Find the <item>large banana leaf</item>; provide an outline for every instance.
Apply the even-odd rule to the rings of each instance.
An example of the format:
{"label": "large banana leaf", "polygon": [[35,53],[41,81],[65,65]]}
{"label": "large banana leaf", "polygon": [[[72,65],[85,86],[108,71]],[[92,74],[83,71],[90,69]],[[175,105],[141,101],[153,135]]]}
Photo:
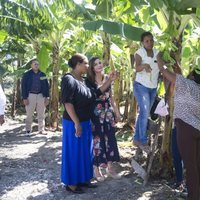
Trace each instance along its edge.
{"label": "large banana leaf", "polygon": [[139,41],[140,39],[141,34],[146,30],[143,29],[138,27],[134,27],[128,24],[116,22],[109,21],[103,20],[99,20],[95,21],[90,21],[83,24],[84,28],[88,30],[96,31],[97,30],[101,30],[105,32],[110,34],[119,35],[128,39],[136,41]]}
{"label": "large banana leaf", "polygon": [[40,64],[40,67],[41,71],[45,72],[46,74],[46,71],[49,65],[49,56],[46,46],[43,45],[42,48],[41,48],[39,53],[37,57]]}

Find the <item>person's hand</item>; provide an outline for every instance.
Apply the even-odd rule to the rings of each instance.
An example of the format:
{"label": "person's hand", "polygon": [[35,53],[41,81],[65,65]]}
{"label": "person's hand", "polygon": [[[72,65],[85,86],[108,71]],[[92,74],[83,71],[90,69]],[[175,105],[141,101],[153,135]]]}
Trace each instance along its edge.
{"label": "person's hand", "polygon": [[4,117],[4,115],[0,115],[0,125],[1,125],[5,122]]}
{"label": "person's hand", "polygon": [[49,99],[47,98],[45,98],[44,102],[45,108],[48,104],[49,106]]}
{"label": "person's hand", "polygon": [[115,81],[119,76],[119,72],[115,71],[114,71],[110,73],[109,78],[111,81]]}
{"label": "person's hand", "polygon": [[29,104],[29,100],[28,99],[24,99],[23,102],[25,106],[28,106]]}
{"label": "person's hand", "polygon": [[75,126],[76,133],[75,134],[76,137],[80,137],[82,133],[82,128],[80,124],[81,123],[76,123]]}
{"label": "person's hand", "polygon": [[150,73],[152,70],[149,64],[143,64],[143,66],[146,72]]}

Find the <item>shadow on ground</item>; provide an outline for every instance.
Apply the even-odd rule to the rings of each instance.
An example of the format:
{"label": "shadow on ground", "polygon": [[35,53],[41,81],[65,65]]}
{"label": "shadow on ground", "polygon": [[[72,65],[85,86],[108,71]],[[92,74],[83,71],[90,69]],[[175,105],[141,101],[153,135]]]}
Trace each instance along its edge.
{"label": "shadow on ground", "polygon": [[95,199],[104,200],[110,199],[123,200],[134,200],[138,199],[143,200],[148,199],[159,200],[176,199],[173,195],[172,190],[166,185],[164,181],[154,182],[149,183],[146,187],[142,186],[141,181],[132,171],[130,164],[130,159],[127,157],[122,157],[121,163],[116,166],[118,171],[120,171],[123,176],[121,180],[115,180],[108,178],[104,183],[98,183],[98,187],[94,189],[85,189],[86,193],[81,195],[75,195],[66,191],[60,181],[61,146],[61,132],[49,132],[48,135],[40,135],[35,132],[29,137],[26,136],[24,130],[24,124],[14,121],[8,121],[6,125],[0,130],[0,171],[1,175],[0,184],[0,199],[5,200],[12,200],[16,199],[21,200],[77,200]]}

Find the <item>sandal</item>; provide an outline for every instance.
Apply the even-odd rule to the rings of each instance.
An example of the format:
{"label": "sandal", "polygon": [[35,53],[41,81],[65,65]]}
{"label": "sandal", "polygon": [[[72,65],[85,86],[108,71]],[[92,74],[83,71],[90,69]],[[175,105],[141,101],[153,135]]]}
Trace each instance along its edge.
{"label": "sandal", "polygon": [[77,185],[81,187],[92,188],[97,188],[97,185],[95,184],[90,183],[92,182],[88,182],[84,183],[80,183]]}
{"label": "sandal", "polygon": [[110,169],[106,168],[106,171],[108,176],[113,178],[114,179],[121,179],[121,175],[120,175],[117,173],[111,168]]}
{"label": "sandal", "polygon": [[97,181],[102,182],[106,179],[105,178],[99,170],[99,168],[97,167],[95,167],[94,170],[95,177]]}
{"label": "sandal", "polygon": [[67,191],[69,191],[73,193],[80,194],[84,193],[84,191],[79,187],[78,186],[74,189],[70,188],[68,185],[65,187]]}

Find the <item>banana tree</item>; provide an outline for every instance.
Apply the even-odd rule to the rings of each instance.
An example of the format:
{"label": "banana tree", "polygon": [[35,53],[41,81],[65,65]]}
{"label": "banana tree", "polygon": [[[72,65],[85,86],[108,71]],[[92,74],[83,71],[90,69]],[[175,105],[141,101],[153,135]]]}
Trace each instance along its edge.
{"label": "banana tree", "polygon": [[[126,6],[124,7],[118,2],[103,0],[101,1],[92,1],[94,2],[96,7],[95,12],[98,17],[93,18],[98,20],[91,20],[84,23],[83,25],[86,30],[89,30],[97,32],[101,32],[102,39],[104,46],[103,55],[104,61],[104,65],[106,65],[110,64],[111,67],[115,68],[113,60],[113,56],[110,55],[112,42],[112,37],[115,35],[119,36],[123,38],[125,43],[128,42],[125,40],[134,40],[139,41],[141,33],[145,31],[141,28],[135,27],[129,24],[122,22],[120,22],[119,17],[116,13],[117,8],[121,13],[125,11],[126,10]],[[115,100],[118,106],[120,102],[119,102],[121,95],[119,92],[122,85],[119,84],[120,81],[116,82],[115,83],[114,88],[114,92]],[[128,103],[132,100],[128,100],[125,104],[125,111],[124,116],[128,116],[127,111],[129,107]],[[129,92],[125,95],[127,95],[127,99],[133,98],[132,93]],[[121,83],[123,83],[122,79],[123,75],[121,72],[120,75]],[[127,69],[129,69],[130,63],[130,59],[129,61],[129,65],[125,64],[127,67]],[[131,85],[132,81],[131,78],[129,82],[127,85]],[[129,70],[129,75],[132,74],[132,69],[131,72]],[[127,121],[135,121],[131,119]],[[135,101],[133,101],[134,103],[133,104],[135,105]],[[124,64],[123,62],[123,66],[125,67]],[[132,109],[129,110],[132,112]],[[133,118],[135,117],[131,117],[129,118]],[[128,115],[131,116],[133,115]]]}

